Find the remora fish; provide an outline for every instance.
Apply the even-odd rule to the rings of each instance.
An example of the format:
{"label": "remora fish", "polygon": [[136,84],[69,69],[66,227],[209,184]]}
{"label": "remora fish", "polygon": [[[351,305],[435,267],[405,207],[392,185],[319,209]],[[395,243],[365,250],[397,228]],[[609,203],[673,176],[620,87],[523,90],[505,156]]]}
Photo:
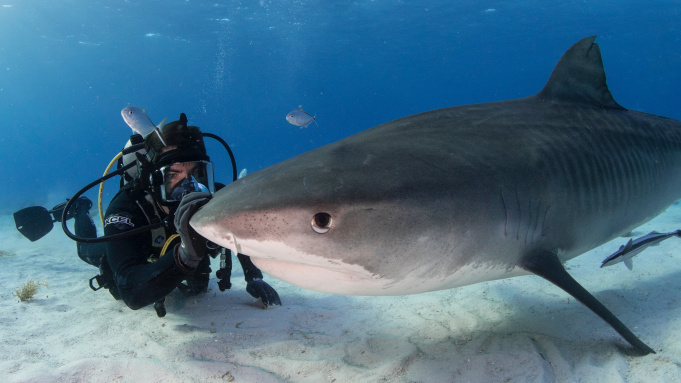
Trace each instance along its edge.
{"label": "remora fish", "polygon": [[681,229],[670,233],[660,233],[653,231],[646,235],[636,239],[630,239],[626,245],[622,246],[614,253],[603,261],[601,267],[612,266],[623,261],[629,270],[633,270],[633,257],[639,254],[647,248],[653,246],[657,246],[662,241],[672,237],[681,237]]}
{"label": "remora fish", "polygon": [[623,109],[613,98],[607,86],[599,48],[593,36],[579,41],[562,56],[544,89],[533,97],[435,110],[395,120],[250,174],[224,188],[192,218],[191,224],[202,236],[234,251],[250,255],[257,266],[270,275],[303,288],[337,294],[368,295],[400,295],[452,288],[473,283],[530,274],[539,275],[566,291],[596,313],[642,353],[654,352],[565,271],[561,264],[640,225],[654,217],[681,196],[681,121]]}

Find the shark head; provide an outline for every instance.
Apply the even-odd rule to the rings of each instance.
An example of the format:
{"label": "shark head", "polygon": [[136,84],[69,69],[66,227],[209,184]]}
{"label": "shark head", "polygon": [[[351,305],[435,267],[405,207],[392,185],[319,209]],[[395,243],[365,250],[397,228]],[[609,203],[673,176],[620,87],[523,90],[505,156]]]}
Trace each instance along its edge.
{"label": "shark head", "polygon": [[[506,273],[506,267],[477,262],[473,265],[466,260],[483,250],[478,244],[486,229],[476,230],[476,219],[467,217],[486,217],[491,209],[491,204],[476,205],[477,198],[466,198],[466,192],[473,192],[475,185],[452,189],[452,178],[445,175],[445,169],[431,167],[399,150],[401,146],[413,150],[420,145],[411,142],[409,132],[394,138],[394,144],[386,146],[382,131],[390,126],[378,127],[341,141],[317,149],[248,175],[223,188],[191,220],[192,225],[202,236],[235,252],[250,256],[255,265],[271,276],[310,290],[349,295],[398,295],[435,290],[476,282],[477,272],[463,272],[466,267],[482,270],[496,267]],[[422,148],[428,153],[434,153],[427,141]],[[403,129],[418,125],[403,120]],[[437,159],[423,157],[429,162]],[[453,220],[452,215],[462,219]]]}

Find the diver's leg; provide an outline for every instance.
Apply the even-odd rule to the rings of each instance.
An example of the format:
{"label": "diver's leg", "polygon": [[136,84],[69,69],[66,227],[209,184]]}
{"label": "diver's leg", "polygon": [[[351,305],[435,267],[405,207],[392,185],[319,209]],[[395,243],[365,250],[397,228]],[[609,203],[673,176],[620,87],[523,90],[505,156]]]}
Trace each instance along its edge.
{"label": "diver's leg", "polygon": [[[93,203],[85,197],[80,197],[74,204],[74,227],[76,236],[84,238],[96,238],[97,234],[96,227],[92,219],[89,214],[89,210]],[[104,243],[87,243],[77,242],[77,247],[78,255],[82,260],[91,265],[99,267],[101,260],[104,255]]]}
{"label": "diver's leg", "polygon": [[205,256],[200,262],[194,273],[187,277],[186,281],[189,288],[183,292],[190,296],[197,295],[206,292],[208,285],[211,271],[210,264],[210,256]]}

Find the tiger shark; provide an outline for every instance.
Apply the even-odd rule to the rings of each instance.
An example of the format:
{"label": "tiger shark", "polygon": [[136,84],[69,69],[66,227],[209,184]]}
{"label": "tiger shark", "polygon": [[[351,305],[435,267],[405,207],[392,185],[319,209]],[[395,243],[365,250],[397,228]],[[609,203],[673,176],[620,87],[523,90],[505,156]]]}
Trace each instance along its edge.
{"label": "tiger shark", "polygon": [[357,295],[404,295],[452,288],[474,283],[531,274],[545,278],[587,306],[644,355],[654,352],[564,270],[563,263],[652,219],[681,196],[681,121],[625,109],[616,102],[608,89],[600,51],[593,35],[576,43],[562,56],[544,88],[532,97],[439,109],[394,120],[252,173],[221,189],[190,221],[200,235],[237,253],[248,254],[260,269],[276,278],[307,289],[336,294]]}

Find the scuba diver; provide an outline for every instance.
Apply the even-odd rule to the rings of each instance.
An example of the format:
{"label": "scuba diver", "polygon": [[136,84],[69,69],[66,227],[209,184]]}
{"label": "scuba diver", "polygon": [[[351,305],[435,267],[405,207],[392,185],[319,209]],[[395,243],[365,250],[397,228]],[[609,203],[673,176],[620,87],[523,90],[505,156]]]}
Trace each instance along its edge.
{"label": "scuba diver", "polygon": [[[58,205],[48,212],[43,207],[31,207],[15,213],[16,228],[32,241],[47,233],[55,220],[61,222],[66,234],[77,241],[78,256],[84,261],[99,268],[100,274],[89,281],[93,290],[107,288],[114,298],[123,300],[127,306],[134,310],[153,304],[159,317],[165,315],[164,298],[177,287],[187,297],[207,292],[210,272],[210,257],[221,255],[221,267],[217,274],[221,291],[230,288],[231,258],[229,251],[199,236],[188,223],[198,209],[210,200],[212,193],[224,185],[216,184],[213,179],[213,165],[206,153],[203,136],[217,138],[231,154],[231,150],[219,137],[202,132],[198,127],[188,125],[184,112],[178,120],[154,128],[153,133],[147,131],[132,136],[128,146],[133,143],[138,152],[130,152],[119,160],[119,170],[88,185],[66,203]],[[107,208],[103,219],[104,237],[97,238],[96,227],[89,214],[92,202],[80,194],[115,174],[121,175],[121,187]],[[263,280],[263,275],[247,256],[237,253],[247,284],[246,291],[256,298],[260,298],[264,306],[282,305],[277,292]],[[69,232],[64,222],[74,217],[74,235]],[[144,114],[142,109],[127,106],[122,113],[126,118],[126,110]],[[232,165],[236,174],[236,167],[232,155]],[[134,124],[125,119],[134,130]],[[50,222],[48,230],[45,215]]]}

